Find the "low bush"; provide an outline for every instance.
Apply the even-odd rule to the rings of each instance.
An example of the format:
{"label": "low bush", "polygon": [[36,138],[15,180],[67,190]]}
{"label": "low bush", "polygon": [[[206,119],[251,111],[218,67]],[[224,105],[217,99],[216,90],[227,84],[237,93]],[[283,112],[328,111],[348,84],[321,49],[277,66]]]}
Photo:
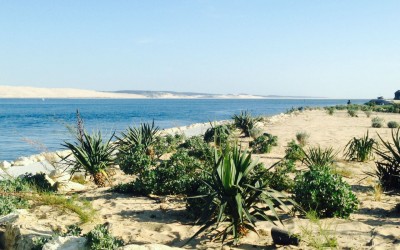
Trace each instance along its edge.
{"label": "low bush", "polygon": [[26,174],[22,176],[22,180],[28,183],[38,191],[41,192],[52,192],[56,191],[55,187],[52,186],[45,177],[47,175],[44,173],[40,173],[34,174],[30,173],[26,173]]}
{"label": "low bush", "polygon": [[156,157],[159,158],[164,154],[174,152],[177,148],[184,140],[184,135],[180,134],[171,135],[169,134],[165,136],[156,136],[154,144],[154,152]]}
{"label": "low bush", "polygon": [[335,108],[333,107],[328,107],[326,108],[327,114],[332,115],[334,114],[335,110]]}
{"label": "low bush", "polygon": [[371,110],[365,110],[364,112],[367,118],[369,118],[371,116],[372,112]]}
{"label": "low bush", "polygon": [[143,172],[147,170],[156,164],[152,157],[150,155],[146,154],[144,146],[139,145],[135,147],[120,149],[116,162],[119,166],[122,171],[126,174],[135,175],[139,175]]}
{"label": "low bush", "polygon": [[399,123],[398,123],[395,121],[390,121],[387,123],[387,127],[390,128],[398,128],[399,127]]}
{"label": "low bush", "polygon": [[367,131],[367,133],[364,137],[360,138],[358,138],[354,137],[353,139],[349,141],[345,148],[345,158],[348,160],[355,161],[359,161],[363,162],[368,160],[373,157],[373,147],[377,145],[377,143],[373,138],[369,138],[369,134]]}
{"label": "low bush", "polygon": [[275,190],[280,191],[289,191],[293,189],[294,183],[293,179],[290,178],[288,174],[295,172],[295,165],[293,161],[284,159],[276,164],[270,168],[266,168],[263,164],[257,164],[255,167],[253,173],[249,177],[250,182],[256,180],[260,180],[263,182],[267,183],[268,187]]}
{"label": "low bush", "polygon": [[351,191],[351,187],[347,183],[343,181],[340,175],[332,173],[329,167],[319,167],[311,167],[310,170],[299,175],[295,178],[294,193],[294,200],[300,204],[305,211],[314,211],[321,217],[335,217],[348,218],[350,214],[356,210],[358,206],[358,201],[355,194]]}
{"label": "low bush", "polygon": [[111,250],[117,249],[124,244],[122,240],[119,239],[112,236],[109,231],[106,225],[97,225],[96,227],[85,235],[84,235],[87,239],[87,246],[92,250],[102,250],[106,249]]}
{"label": "low bush", "polygon": [[293,140],[289,142],[285,151],[285,156],[284,158],[289,160],[296,161],[303,161],[303,160],[305,156],[304,151],[301,145],[297,144],[295,144],[297,143]]}
{"label": "low bush", "polygon": [[264,153],[269,153],[271,150],[273,146],[277,146],[277,142],[278,138],[277,137],[267,133],[264,133],[263,135],[250,142],[250,147],[252,147],[253,153],[263,154]]}
{"label": "low bush", "polygon": [[296,139],[301,146],[304,147],[307,143],[310,136],[310,134],[306,132],[302,131],[304,132],[297,132],[296,135]]}
{"label": "low bush", "polygon": [[355,109],[353,108],[349,108],[348,107],[347,112],[350,117],[358,117],[357,113],[359,112]]}
{"label": "low bush", "polygon": [[27,192],[31,191],[30,185],[21,179],[17,178],[15,179],[8,179],[0,181],[0,215],[5,215],[14,211],[21,208],[27,208],[29,205],[28,201],[24,197],[20,192]]}
{"label": "low bush", "polygon": [[209,129],[208,128],[204,135],[204,141],[207,142],[213,142],[217,145],[221,145],[226,143],[231,133],[231,132],[230,128],[226,125],[221,125],[213,126],[210,122],[211,126]]}
{"label": "low bush", "polygon": [[372,117],[372,127],[375,128],[382,128],[383,126],[384,121],[383,119],[378,117],[374,117],[373,119]]}

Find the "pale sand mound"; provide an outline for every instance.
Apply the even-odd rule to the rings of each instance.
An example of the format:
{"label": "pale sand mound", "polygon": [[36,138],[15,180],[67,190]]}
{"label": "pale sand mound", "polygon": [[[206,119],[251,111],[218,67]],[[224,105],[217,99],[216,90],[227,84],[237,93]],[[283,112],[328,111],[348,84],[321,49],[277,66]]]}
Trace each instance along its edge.
{"label": "pale sand mound", "polygon": [[[284,247],[274,246],[270,235],[271,223],[267,222],[258,222],[257,227],[259,234],[250,233],[241,240],[241,245],[233,249],[314,249],[310,245],[312,241],[325,235],[336,238],[340,249],[400,249],[400,216],[391,211],[400,200],[399,195],[382,194],[380,198],[374,196],[373,187],[377,181],[370,177],[364,179],[363,171],[370,170],[374,168],[374,162],[360,163],[340,160],[337,164],[337,169],[348,171],[345,180],[351,184],[361,202],[360,209],[347,220],[341,219],[321,219],[319,226],[303,218],[291,218],[287,216],[283,217],[287,229],[304,236],[305,241],[298,247]],[[82,226],[86,231],[100,223],[109,222],[112,234],[121,238],[127,243],[159,243],[171,246],[179,246],[197,231],[198,226],[192,226],[188,215],[185,211],[185,203],[178,197],[167,197],[167,199],[154,199],[142,197],[135,197],[107,192],[107,188],[95,189],[79,194],[88,198],[92,201],[93,206],[98,212],[99,219],[95,222]],[[387,140],[390,136],[390,129],[386,128],[375,129],[371,128],[371,118],[377,115],[387,121],[394,120],[400,122],[400,114],[374,114],[368,119],[361,111],[358,118],[350,118],[346,112],[338,112],[331,116],[327,115],[324,111],[307,111],[297,115],[293,114],[280,116],[264,123],[264,131],[278,136],[279,145],[273,149],[270,154],[260,155],[260,160],[268,165],[283,157],[287,142],[295,138],[296,132],[303,131],[310,133],[309,145],[319,145],[323,147],[332,147],[339,152],[338,158],[342,159],[342,149],[353,136],[362,136],[369,130],[370,136],[377,137],[376,131]],[[76,216],[71,215],[69,220],[65,214],[61,217],[56,213],[49,212],[47,207],[37,207],[32,211],[38,216],[38,223],[45,221],[49,224],[60,223],[60,219],[66,224],[76,223]],[[220,249],[221,245],[217,242],[212,242],[205,236],[201,236],[186,247],[201,249]],[[132,178],[119,174],[113,177],[119,182],[127,182]]]}
{"label": "pale sand mound", "polygon": [[144,95],[130,94],[114,93],[102,92],[90,90],[77,89],[67,88],[46,88],[24,87],[0,86],[0,98],[122,98],[148,98]]}

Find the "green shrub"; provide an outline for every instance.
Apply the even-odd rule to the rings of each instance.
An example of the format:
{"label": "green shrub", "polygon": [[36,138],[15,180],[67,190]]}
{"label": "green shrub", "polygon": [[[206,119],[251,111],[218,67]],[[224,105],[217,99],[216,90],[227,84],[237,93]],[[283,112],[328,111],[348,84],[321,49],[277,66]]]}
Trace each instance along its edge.
{"label": "green shrub", "polygon": [[273,146],[277,146],[277,137],[267,133],[264,133],[263,135],[250,142],[250,147],[252,147],[253,151],[253,153],[263,154],[264,153],[269,153],[271,150]]}
{"label": "green shrub", "polygon": [[244,136],[248,137],[250,136],[250,132],[254,127],[256,123],[257,122],[262,120],[262,118],[260,117],[253,117],[250,112],[246,111],[242,111],[240,112],[242,113],[233,115],[232,119],[234,120],[234,124],[237,128],[241,129]]}
{"label": "green shrub", "polygon": [[116,238],[111,235],[106,225],[97,225],[95,228],[85,235],[87,239],[87,246],[92,250],[102,250],[107,249],[111,250],[116,249],[124,244],[122,240]]}
{"label": "green shrub", "polygon": [[184,140],[184,136],[183,134],[179,134],[171,135],[169,134],[165,136],[157,136],[155,137],[154,148],[154,152],[156,157],[159,158],[164,154],[174,152],[177,148]]}
{"label": "green shrub", "polygon": [[215,142],[216,145],[220,145],[224,144],[228,141],[229,135],[230,137],[231,132],[228,126],[226,125],[221,125],[213,126],[210,122],[211,126],[209,129],[208,128],[204,135],[204,141],[207,142]]}
{"label": "green shrub", "polygon": [[355,194],[351,191],[351,187],[347,183],[343,181],[340,175],[331,173],[330,168],[328,167],[322,167],[314,167],[310,170],[296,177],[294,189],[294,200],[298,202],[306,211],[316,211],[320,217],[335,217],[348,218],[350,214],[356,210],[358,206],[358,201]]}
{"label": "green shrub", "polygon": [[270,220],[269,216],[266,214],[267,210],[272,211],[273,217],[277,217],[276,209],[279,205],[284,205],[283,201],[285,198],[276,191],[268,191],[266,188],[268,184],[256,179],[253,183],[249,183],[247,178],[254,170],[256,163],[251,160],[251,155],[234,148],[233,150],[226,149],[221,155],[216,153],[214,170],[210,173],[211,181],[206,181],[212,192],[203,198],[208,202],[203,208],[203,217],[205,223],[195,235],[190,240],[194,238],[202,232],[208,229],[215,230],[223,225],[225,228],[215,237],[221,237],[223,242],[231,234],[235,245],[246,230],[250,230],[255,231],[255,222],[256,218],[260,218],[264,220]]}
{"label": "green shrub", "polygon": [[384,119],[383,121],[383,119],[378,117],[374,117],[372,120],[372,127],[375,128],[382,128],[383,126]]}
{"label": "green shrub", "polygon": [[152,157],[146,154],[145,149],[143,145],[139,145],[131,148],[121,149],[118,155],[118,157],[116,161],[119,165],[120,169],[126,174],[135,175],[139,175],[143,172],[155,165],[155,162]]}
{"label": "green shrub", "polygon": [[316,167],[322,167],[327,165],[331,165],[335,160],[337,153],[334,152],[333,148],[329,148],[323,149],[319,146],[317,147],[312,147],[307,149],[304,154],[304,158],[303,161],[310,169]]}
{"label": "green shrub", "polygon": [[306,132],[302,131],[304,132],[297,132],[296,135],[296,139],[301,146],[304,147],[307,143],[310,136],[310,134]]}
{"label": "green shrub", "polygon": [[335,108],[333,107],[327,107],[326,110],[329,115],[333,115],[335,111]]}
{"label": "green shrub", "polygon": [[18,209],[23,208],[27,208],[29,205],[28,201],[19,193],[23,192],[27,192],[31,191],[30,185],[25,181],[19,178],[13,179],[0,180],[0,215],[5,215],[10,213]]}
{"label": "green shrub", "polygon": [[367,118],[369,118],[371,116],[372,112],[371,110],[365,110],[364,112]]}
{"label": "green shrub", "polygon": [[348,142],[345,148],[345,158],[352,161],[359,161],[363,162],[368,160],[373,157],[373,147],[377,145],[376,141],[372,138],[369,138],[369,134],[367,131],[367,134],[363,137],[362,138],[358,138],[354,137],[353,139]]}
{"label": "green shrub", "polygon": [[376,165],[377,169],[374,175],[378,177],[381,185],[386,191],[393,190],[400,190],[400,138],[399,133],[400,129],[397,129],[396,133],[392,129],[392,143],[383,140],[379,134],[378,135],[385,149],[377,149],[376,151],[377,155],[382,159],[376,160]]}
{"label": "green shrub", "polygon": [[295,162],[296,161],[303,161],[305,154],[304,156],[304,151],[301,145],[297,144],[295,144],[297,143],[293,140],[289,142],[285,151],[285,159],[291,160]]}
{"label": "green shrub", "polygon": [[398,128],[399,126],[399,124],[395,121],[389,121],[387,124],[388,128]]}
{"label": "green shrub", "polygon": [[351,117],[358,117],[357,114],[357,110],[352,108],[349,108],[347,111],[348,115]]}
{"label": "green shrub", "polygon": [[22,180],[28,183],[32,186],[36,188],[37,191],[42,192],[53,192],[57,190],[48,182],[48,181],[45,177],[46,174],[44,173],[40,173],[34,174],[30,173],[26,173],[26,174],[22,176]]}
{"label": "green shrub", "polygon": [[202,161],[207,162],[206,164],[211,166],[214,158],[214,149],[209,144],[205,142],[201,136],[193,136],[185,141],[185,142],[178,146],[178,150],[180,148],[186,149],[188,151],[188,155],[196,158]]}
{"label": "green shrub", "polygon": [[249,175],[249,183],[253,182],[256,180],[260,180],[268,185],[269,188],[279,191],[290,191],[294,185],[294,181],[287,174],[295,172],[295,166],[294,161],[284,159],[271,167],[267,168],[262,164],[257,164],[254,168],[253,173]]}

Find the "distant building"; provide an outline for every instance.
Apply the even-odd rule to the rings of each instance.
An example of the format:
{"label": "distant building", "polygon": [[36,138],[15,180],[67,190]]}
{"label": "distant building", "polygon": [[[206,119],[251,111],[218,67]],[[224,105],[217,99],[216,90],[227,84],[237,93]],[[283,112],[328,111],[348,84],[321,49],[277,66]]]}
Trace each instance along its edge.
{"label": "distant building", "polygon": [[395,95],[394,100],[400,100],[400,90],[399,90],[395,92]]}

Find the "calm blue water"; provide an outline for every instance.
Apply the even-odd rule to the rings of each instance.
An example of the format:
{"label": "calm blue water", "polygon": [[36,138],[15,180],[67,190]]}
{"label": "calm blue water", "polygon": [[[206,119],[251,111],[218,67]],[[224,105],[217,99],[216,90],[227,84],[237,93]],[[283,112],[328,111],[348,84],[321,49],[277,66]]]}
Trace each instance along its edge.
{"label": "calm blue water", "polygon": [[[213,99],[195,100],[138,99],[48,99],[44,101],[40,99],[0,99],[0,160],[13,160],[20,156],[25,156],[38,153],[44,150],[37,145],[42,145],[50,151],[62,149],[60,144],[65,140],[71,140],[73,137],[66,126],[74,126],[76,119],[76,109],[79,109],[85,125],[86,130],[90,131],[100,129],[105,135],[110,135],[114,130],[118,132],[126,129],[129,125],[133,126],[143,122],[151,122],[154,118],[156,125],[163,128],[188,125],[193,123],[229,119],[233,114],[238,113],[242,110],[248,110],[255,115],[272,115],[284,112],[292,107],[311,106],[329,106],[339,104],[346,104],[347,100],[315,100],[311,99],[301,100],[290,100],[286,99],[272,100],[217,100]],[[352,100],[353,103],[363,103],[368,100]],[[26,141],[33,141],[35,145],[32,145]]]}

